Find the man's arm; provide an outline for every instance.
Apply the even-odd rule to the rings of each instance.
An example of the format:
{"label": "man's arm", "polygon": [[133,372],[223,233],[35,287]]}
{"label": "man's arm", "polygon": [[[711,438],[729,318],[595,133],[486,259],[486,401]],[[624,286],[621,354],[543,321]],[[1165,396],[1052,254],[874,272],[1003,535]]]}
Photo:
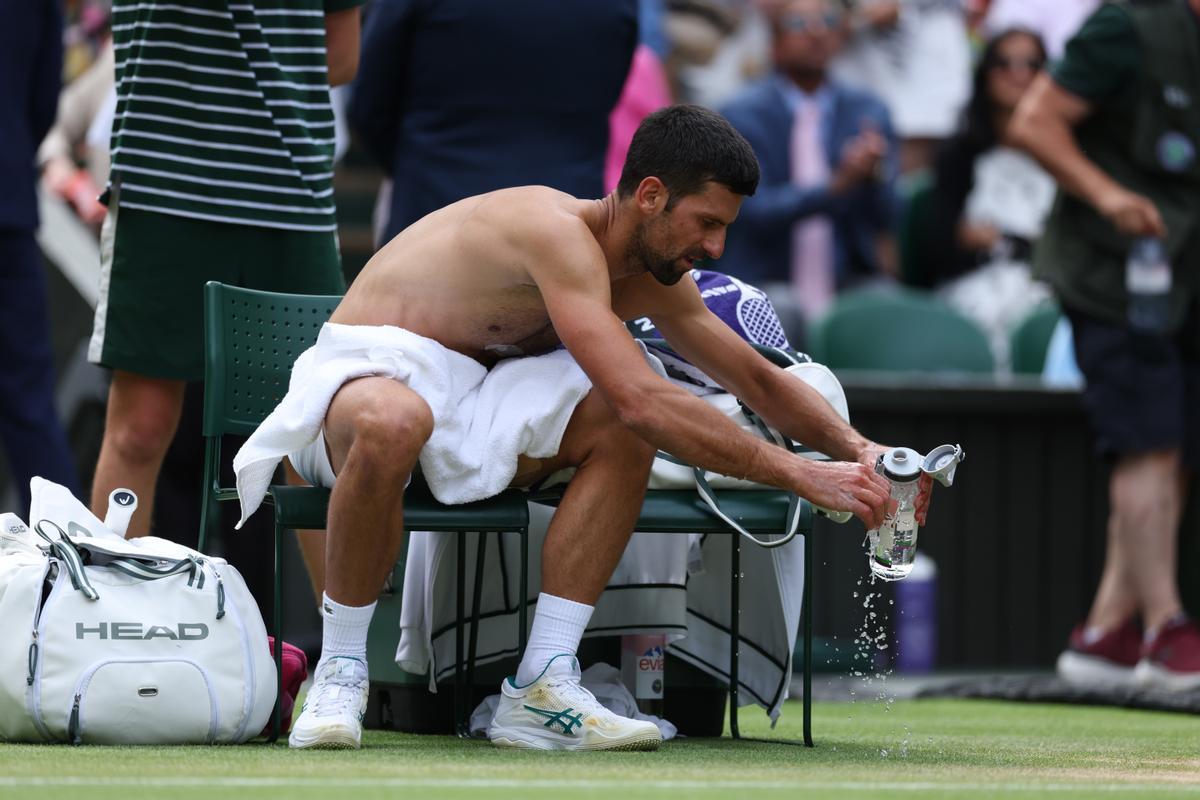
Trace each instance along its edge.
{"label": "man's arm", "polygon": [[360,8],[356,5],[342,10],[327,11],[325,18],[328,80],[331,87],[349,83],[354,77],[358,69],[360,45]]}
{"label": "man's arm", "polygon": [[402,95],[414,18],[413,3],[408,0],[390,0],[384,3],[373,3],[363,32],[361,69],[353,84],[347,112],[350,122],[368,154],[389,174],[393,170],[401,109],[404,99]]}
{"label": "man's arm", "polygon": [[861,463],[814,463],[749,435],[714,408],[655,374],[611,307],[609,283],[603,254],[585,229],[583,236],[571,237],[571,245],[552,247],[538,258],[531,272],[541,291],[556,332],[598,391],[624,424],[654,446],[698,467],[785,489],[829,509],[851,511],[872,529],[882,522],[888,495],[887,482]]}
{"label": "man's arm", "polygon": [[1008,130],[1008,136],[1014,143],[1030,152],[1055,178],[1063,189],[1090,204],[1122,233],[1134,236],[1165,236],[1166,230],[1159,211],[1148,198],[1126,190],[1086,157],[1080,148],[1073,129],[1093,111],[1091,104],[1063,89],[1049,75],[1041,75],[1035,82],[1018,106]]}
{"label": "man's arm", "polygon": [[877,455],[884,448],[866,439],[845,422],[818,392],[769,362],[705,306],[698,292],[675,291],[685,286],[672,287],[677,296],[669,312],[653,315],[654,324],[677,352],[744,402],[770,425],[786,435],[836,459],[873,466]]}

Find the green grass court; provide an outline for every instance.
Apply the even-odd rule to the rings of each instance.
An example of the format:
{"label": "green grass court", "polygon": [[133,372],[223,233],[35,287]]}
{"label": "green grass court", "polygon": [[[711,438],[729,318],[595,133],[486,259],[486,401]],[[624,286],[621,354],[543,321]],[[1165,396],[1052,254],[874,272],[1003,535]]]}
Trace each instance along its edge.
{"label": "green grass court", "polygon": [[[821,798],[935,797],[1010,798],[1180,797],[1200,794],[1200,719],[1188,715],[1100,708],[958,700],[855,701],[814,705],[815,749],[723,739],[676,740],[656,753],[545,754],[495,750],[489,743],[368,730],[363,751],[291,752],[284,746],[136,748],[0,745],[0,797],[33,799],[246,798],[329,799],[419,797],[454,798],[618,798],[708,797]],[[765,716],[749,708],[741,715],[743,735],[800,738],[800,703],[790,703],[778,727],[770,732]]]}

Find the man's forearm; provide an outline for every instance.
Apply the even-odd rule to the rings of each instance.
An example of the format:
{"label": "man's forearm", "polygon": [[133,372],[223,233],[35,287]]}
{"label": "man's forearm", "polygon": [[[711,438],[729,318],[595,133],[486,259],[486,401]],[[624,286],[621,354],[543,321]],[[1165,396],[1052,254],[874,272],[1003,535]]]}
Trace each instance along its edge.
{"label": "man's forearm", "polygon": [[764,382],[759,396],[743,400],[771,426],[785,435],[837,460],[848,461],[861,461],[864,452],[873,444],[842,419],[827,401],[814,389],[784,370],[772,369],[764,373]]}
{"label": "man's forearm", "polygon": [[687,392],[664,381],[662,386],[641,394],[637,405],[638,411],[621,415],[627,425],[646,441],[688,463],[700,468],[800,493],[806,462],[782,448],[749,435],[720,411]]}
{"label": "man's forearm", "polygon": [[1086,157],[1080,148],[1070,121],[1054,111],[1054,105],[1049,91],[1035,91],[1020,104],[1006,133],[1010,141],[1030,153],[1056,180],[1061,188],[1096,207],[1100,197],[1116,186],[1111,178]]}

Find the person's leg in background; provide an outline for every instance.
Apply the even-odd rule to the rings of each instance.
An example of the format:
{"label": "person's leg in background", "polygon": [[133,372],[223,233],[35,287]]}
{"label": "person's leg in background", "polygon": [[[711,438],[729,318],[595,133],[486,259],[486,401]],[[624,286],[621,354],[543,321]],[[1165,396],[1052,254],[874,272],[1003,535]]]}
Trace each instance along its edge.
{"label": "person's leg in background", "polygon": [[18,494],[20,507],[17,511],[23,518],[29,511],[31,477],[39,476],[65,486],[78,496],[80,491],[76,467],[64,430],[54,405],[55,375],[47,301],[46,282],[41,255],[32,231],[0,229],[0,351],[4,354],[0,369],[0,437],[8,462],[11,480]]}
{"label": "person's leg in background", "polygon": [[[1070,682],[1086,686],[1139,684],[1174,689],[1200,685],[1200,630],[1184,616],[1177,583],[1177,540],[1184,502],[1184,484],[1180,450],[1188,434],[1188,369],[1179,340],[1137,338],[1122,326],[1100,321],[1067,309],[1075,332],[1076,357],[1086,378],[1085,401],[1102,448],[1115,457],[1109,483],[1110,512],[1105,569],[1087,620],[1071,633],[1069,648],[1058,660],[1059,673]],[[1138,617],[1146,633],[1138,633]]]}

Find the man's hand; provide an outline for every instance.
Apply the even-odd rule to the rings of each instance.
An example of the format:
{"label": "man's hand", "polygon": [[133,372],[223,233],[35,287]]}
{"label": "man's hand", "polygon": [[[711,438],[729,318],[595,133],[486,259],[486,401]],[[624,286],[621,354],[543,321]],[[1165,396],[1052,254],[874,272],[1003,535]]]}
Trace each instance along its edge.
{"label": "man's hand", "polygon": [[841,161],[834,172],[830,185],[831,190],[836,194],[842,194],[867,181],[875,178],[888,152],[888,142],[879,131],[867,126],[862,132],[847,142],[843,148]]}
{"label": "man's hand", "polygon": [[859,21],[863,24],[877,30],[882,30],[894,27],[899,21],[901,10],[901,3],[897,0],[882,0],[878,2],[866,4],[857,12]]}
{"label": "man's hand", "polygon": [[1150,199],[1127,190],[1114,184],[1096,199],[1096,208],[1121,233],[1131,236],[1164,238],[1166,234],[1166,227],[1157,208]]}
{"label": "man's hand", "polygon": [[833,511],[849,511],[859,518],[869,530],[877,528],[882,524],[887,511],[890,492],[890,483],[870,467],[855,462],[809,462],[812,468],[797,493],[814,504]]}
{"label": "man's hand", "polygon": [[[928,475],[922,473],[919,478],[919,489],[915,504],[915,518],[918,526],[925,526],[933,488],[933,479]],[[870,442],[859,452],[858,462],[868,467],[873,471],[879,456],[893,448]],[[888,486],[889,498],[890,496],[890,482],[880,476]]]}

